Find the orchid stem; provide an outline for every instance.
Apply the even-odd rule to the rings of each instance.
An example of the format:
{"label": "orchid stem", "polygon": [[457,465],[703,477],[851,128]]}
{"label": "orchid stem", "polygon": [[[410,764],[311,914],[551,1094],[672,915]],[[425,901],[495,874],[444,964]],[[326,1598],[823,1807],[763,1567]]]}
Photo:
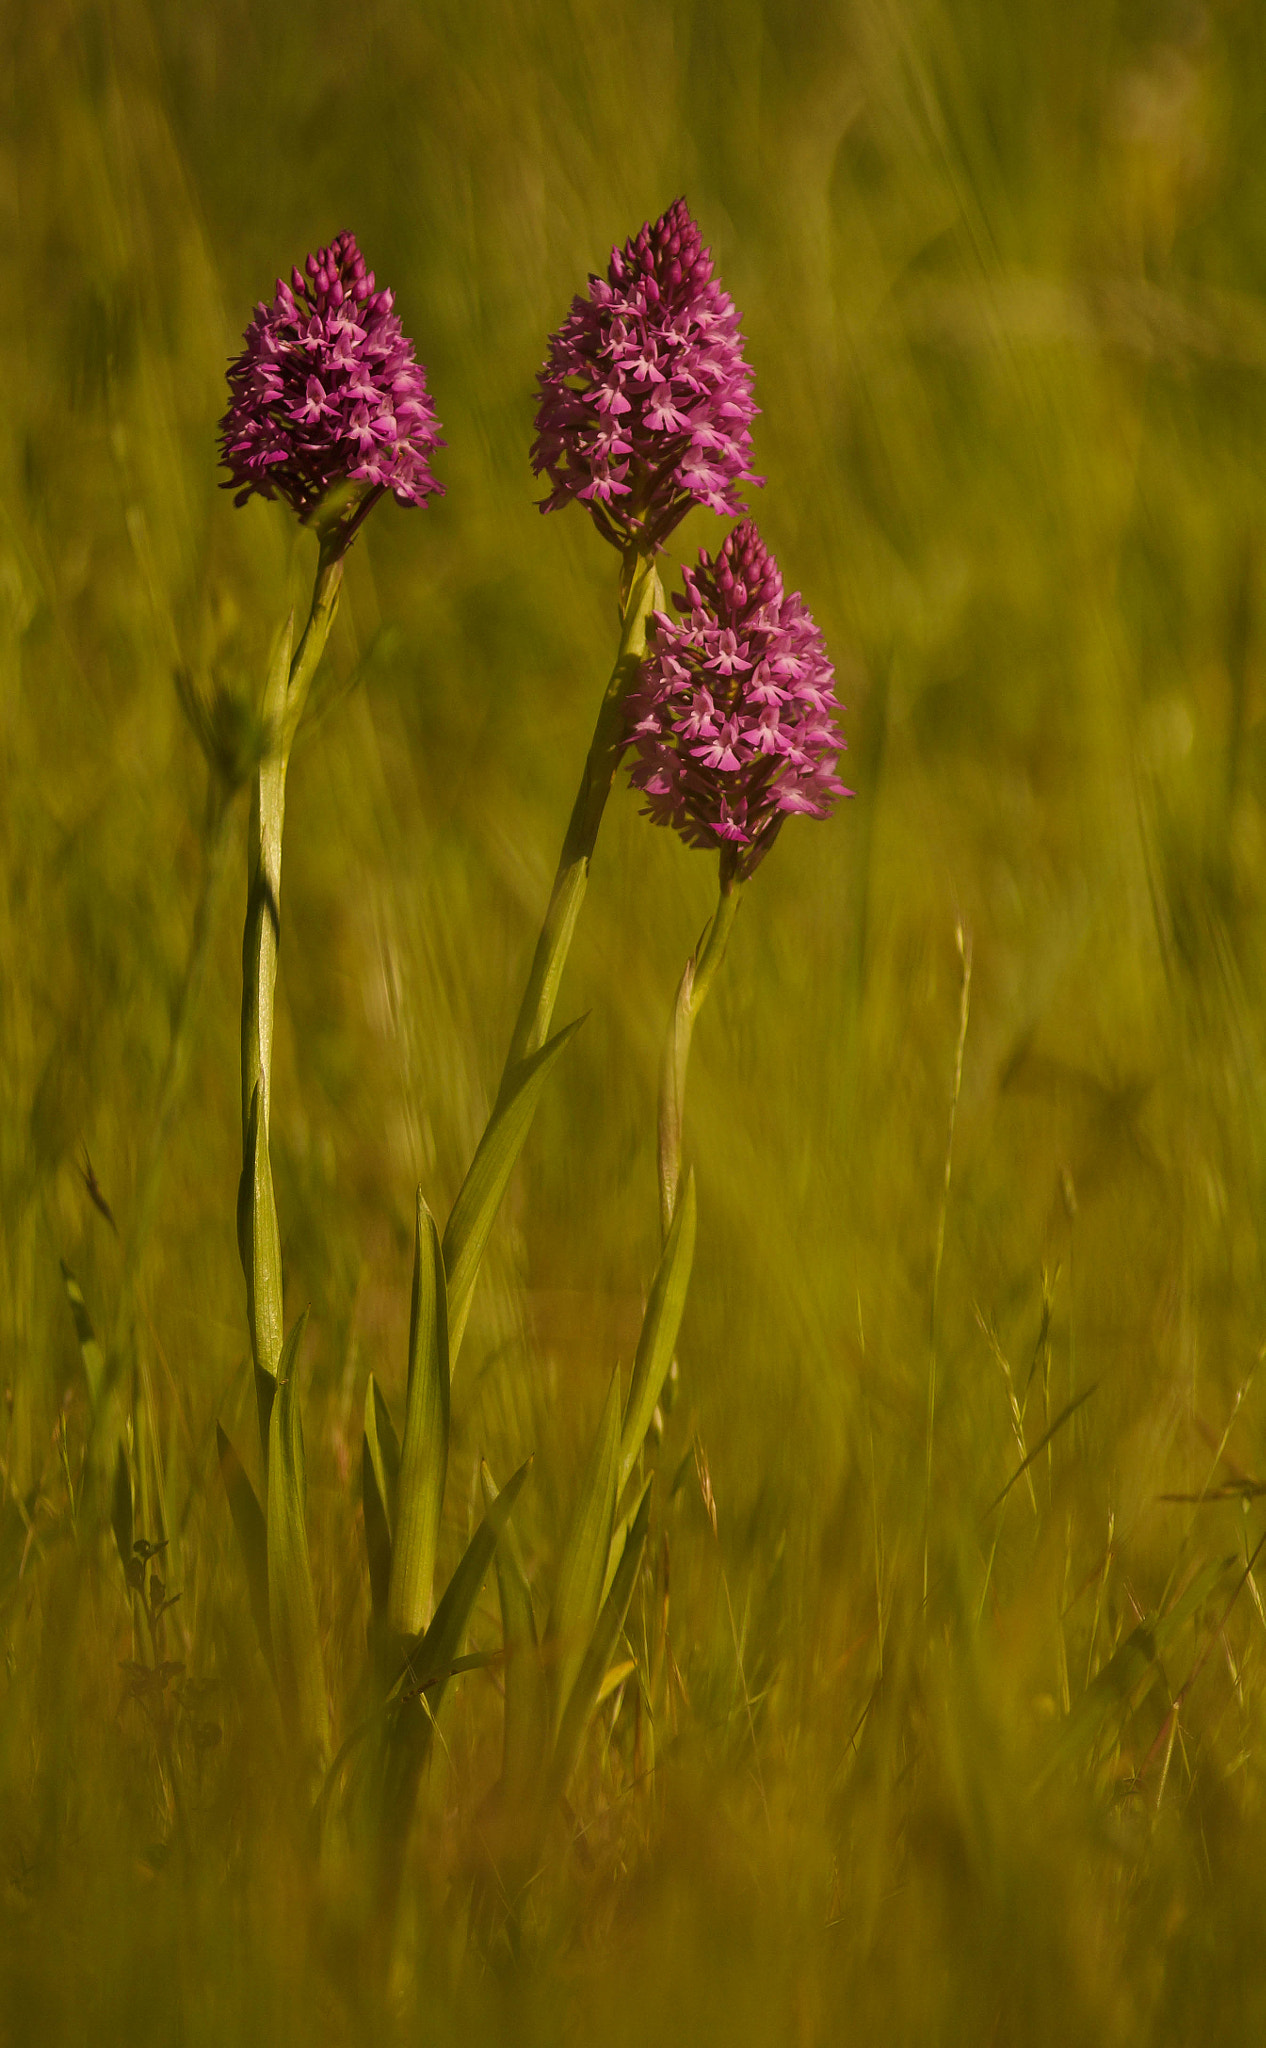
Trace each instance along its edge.
{"label": "orchid stem", "polygon": [[658,1125],[658,1174],[662,1241],[667,1242],[681,1184],[684,1102],[687,1069],[694,1024],[723,959],[741,898],[734,859],[722,853],[717,907],[683,973],[661,1059]]}
{"label": "orchid stem", "polygon": [[262,1120],[267,1130],[270,1105],[274,999],[280,919],[281,860],[287,774],[291,748],[317,666],[324,651],[337,606],[343,571],[341,555],[321,551],[308,622],[279,687],[272,678],[264,708],[270,731],[270,749],[261,762],[252,784],[248,864],[248,902],[243,951],[242,1073],[242,1126],[245,1145],[253,1091],[259,1084]]}
{"label": "orchid stem", "polygon": [[625,700],[645,661],[647,624],[651,612],[662,604],[662,589],[652,561],[633,552],[626,557],[622,579],[621,632],[616,660],[601,705],[566,833],[546,915],[541,928],[500,1083],[498,1105],[510,1094],[519,1069],[546,1041],[572,939],[578,922],[603,814],[625,744]]}
{"label": "orchid stem", "polygon": [[238,1201],[239,1246],[246,1282],[264,1458],[267,1463],[268,1425],[283,1334],[281,1254],[269,1150],[275,992],[280,925],[281,862],[287,772],[292,744],[337,610],[346,537],[334,535],[322,540],[309,617],[298,646],[289,659],[289,626],[269,677],[263,708],[270,744],[252,783],[248,854],[248,891],[243,943],[243,988],[241,1037],[243,1169]]}

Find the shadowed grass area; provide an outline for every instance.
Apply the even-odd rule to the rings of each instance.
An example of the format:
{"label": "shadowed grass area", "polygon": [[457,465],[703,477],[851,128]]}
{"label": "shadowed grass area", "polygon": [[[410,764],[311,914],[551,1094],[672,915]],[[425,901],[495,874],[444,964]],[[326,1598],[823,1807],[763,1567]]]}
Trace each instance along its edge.
{"label": "shadowed grass area", "polygon": [[[268,4],[13,0],[3,23],[0,211],[11,256],[0,351],[0,2039],[62,2041],[1217,2041],[1264,2018],[1266,1616],[1259,1591],[1266,1453],[1262,904],[1265,887],[1266,33],[1253,7],[861,0]],[[630,1648],[669,1673],[658,1727],[626,1678],[600,1710],[512,1946],[486,1896],[502,1724],[496,1666],[450,1687],[408,1857],[400,1925],[384,1926],[354,1829],[335,1823],[316,1857],[277,1766],[283,1739],[217,1468],[217,1419],[258,1477],[255,1397],[235,1235],[244,799],[232,811],[190,1055],[143,1241],[137,1220],[211,840],[203,765],[172,672],[259,691],[273,635],[310,588],[316,546],[278,505],[234,508],[214,469],[224,367],[255,302],[306,251],[351,226],[419,346],[442,425],[444,498],[420,515],[381,507],[349,555],[344,601],[291,768],[271,1139],[290,1319],[312,1306],[302,1365],[313,1570],[337,1742],[362,1715],[368,1595],[360,1521],[360,1418],[370,1370],[402,1417],[416,1185],[445,1216],[488,1113],[615,636],[616,562],[578,513],[540,519],[527,457],[544,338],[611,247],[684,190],[740,309],[758,384],[756,517],[837,662],[856,798],[826,827],[793,822],[751,885],[693,1049],[686,1145],[699,1188],[699,1242]],[[454,1384],[441,1577],[480,1518],[479,1457],[501,1481],[535,1452],[516,1527],[541,1602],[614,1364],[628,1372],[657,1251],[655,1076],[676,982],[713,904],[713,867],[643,821],[622,777],[609,809],[557,1018],[588,1017],[548,1090],[486,1259]],[[113,1405],[137,1470],[136,1533],[166,1547],[158,1677],[107,1529],[64,1259],[122,1376]],[[673,538],[678,561],[724,530],[697,514]],[[501,1641],[490,1583],[469,1646]]]}

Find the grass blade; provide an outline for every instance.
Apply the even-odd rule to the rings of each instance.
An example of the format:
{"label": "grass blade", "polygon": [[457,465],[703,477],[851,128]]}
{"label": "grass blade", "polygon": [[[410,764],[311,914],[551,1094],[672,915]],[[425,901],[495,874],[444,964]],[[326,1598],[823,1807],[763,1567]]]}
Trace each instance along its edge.
{"label": "grass blade", "polygon": [[[457,1658],[460,1641],[491,1564],[498,1541],[517,1500],[532,1464],[529,1458],[494,1499],[453,1574],[426,1632],[409,1655],[403,1676],[407,1691],[442,1690]],[[438,1700],[431,1701],[433,1713],[438,1707]]]}
{"label": "grass blade", "polygon": [[272,1671],[273,1665],[269,1607],[266,1521],[255,1492],[235,1450],[221,1426],[217,1423],[216,1434],[220,1469],[244,1566],[250,1603],[263,1654]]}
{"label": "grass blade", "polygon": [[1030,1467],[1056,1435],[1096,1390],[1098,1382],[1094,1382],[1070,1401],[1033,1446],[989,1505],[981,1519],[986,1520],[1000,1506],[1014,1486]]}
{"label": "grass blade", "polygon": [[567,1530],[545,1633],[545,1652],[550,1684],[552,1732],[556,1733],[598,1616],[607,1569],[617,1497],[620,1438],[620,1392],[618,1371],[614,1374],[588,1464]]}
{"label": "grass blade", "polygon": [[[502,1784],[512,1805],[530,1801],[538,1785],[549,1739],[549,1701],[531,1593],[512,1528],[507,1527],[496,1547],[495,1559],[503,1632],[505,1701]],[[487,1464],[482,1463],[481,1480],[486,1508],[490,1514],[499,1496]]]}
{"label": "grass blade", "polygon": [[389,1630],[408,1637],[419,1635],[430,1619],[434,1573],[448,1460],[449,1430],[449,1353],[445,1270],[437,1226],[420,1190],[417,1199],[405,1430],[399,1468],[398,1507],[394,1521],[387,1615]]}
{"label": "grass blade", "polygon": [[382,1390],[371,1373],[367,1386],[365,1410],[365,1434],[370,1450],[376,1480],[390,1532],[394,1536],[396,1521],[400,1462],[401,1454],[399,1440]]}
{"label": "grass blade", "polygon": [[443,1264],[448,1277],[448,1308],[450,1365],[455,1364],[470,1308],[480,1263],[512,1170],[525,1141],[548,1075],[584,1019],[578,1019],[557,1033],[523,1067],[514,1089],[494,1112],[484,1132],[450,1214],[443,1239]]}
{"label": "grass blade", "polygon": [[1168,1644],[1238,1562],[1234,1557],[1212,1560],[1196,1576],[1185,1592],[1164,1615],[1151,1614],[1130,1633],[1073,1707],[1059,1729],[1053,1746],[1039,1777],[1039,1784],[1091,1748],[1115,1711],[1123,1711]]}
{"label": "grass blade", "polygon": [[106,1360],[91,1319],[77,1278],[65,1261],[60,1261],[66,1293],[73,1317],[82,1362],[94,1415],[99,1408],[106,1385]]}
{"label": "grass blade", "polygon": [[305,1767],[324,1767],[328,1754],[328,1710],[306,1531],[306,1470],[296,1365],[307,1319],[306,1310],[290,1334],[283,1351],[270,1421],[266,1522],[269,1614],[277,1683],[285,1714]]}
{"label": "grass blade", "polygon": [[392,1558],[392,1535],[395,1521],[400,1454],[399,1444],[382,1392],[371,1373],[366,1390],[362,1462],[363,1514],[375,1627],[385,1627]]}
{"label": "grass blade", "polygon": [[623,1422],[620,1445],[619,1483],[622,1488],[631,1472],[650,1423],[671,1364],[688,1291],[696,1240],[697,1204],[694,1174],[691,1170],[675,1210],[669,1234],[654,1279],[643,1320]]}
{"label": "grass blade", "polygon": [[134,1592],[134,1507],[131,1474],[124,1442],[120,1439],[116,1451],[116,1461],[111,1494],[111,1524],[129,1590]]}
{"label": "grass blade", "polygon": [[417,1783],[428,1756],[439,1708],[450,1676],[469,1661],[458,1658],[460,1643],[498,1544],[530,1467],[530,1459],[517,1471],[501,1494],[495,1497],[455,1571],[426,1632],[411,1648],[393,1695],[381,1763],[380,1788],[384,1894],[393,1895],[400,1881],[403,1853],[415,1801]]}
{"label": "grass blade", "polygon": [[557,1794],[564,1792],[574,1768],[587,1727],[598,1701],[633,1591],[649,1527],[651,1484],[648,1480],[626,1540],[613,1581],[581,1661],[562,1716],[555,1747],[552,1781]]}

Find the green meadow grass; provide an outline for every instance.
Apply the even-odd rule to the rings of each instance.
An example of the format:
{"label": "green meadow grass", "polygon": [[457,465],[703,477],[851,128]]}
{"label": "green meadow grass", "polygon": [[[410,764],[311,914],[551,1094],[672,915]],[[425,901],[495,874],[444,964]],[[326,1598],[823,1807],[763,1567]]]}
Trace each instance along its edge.
{"label": "green meadow grass", "polygon": [[[1266,808],[1266,20],[1254,5],[963,0],[365,1],[12,0],[2,24],[0,371],[0,2038],[6,2042],[1222,2042],[1266,2020],[1266,1628],[1255,1549],[1266,1532],[1266,1111],[1262,1070]],[[685,191],[741,311],[758,385],[756,516],[837,661],[856,799],[824,827],[793,822],[752,884],[693,1051],[686,1145],[699,1181],[699,1242],[665,1438],[654,1563],[628,1621],[650,1641],[669,1574],[670,1713],[652,1737],[628,1684],[602,1708],[511,1957],[470,1908],[501,1736],[495,1676],[452,1687],[410,1849],[400,1927],[384,1932],[350,1851],[314,1857],[288,1809],[275,1698],[256,1643],[215,1454],[215,1422],[256,1455],[249,1345],[234,1233],[245,808],[234,811],[189,1066],[134,1284],[137,1532],[166,1543],[168,1686],[140,1681],[124,1577],[79,1491],[88,1402],[62,1260],[104,1341],[129,1320],[127,1255],[207,859],[204,766],[171,682],[176,667],[260,683],[272,635],[309,586],[316,546],[277,505],[234,509],[214,469],[225,361],[274,275],[350,225],[418,343],[443,425],[445,498],[422,514],[379,509],[349,558],[346,595],[290,778],[272,1142],[291,1316],[312,1307],[304,1358],[310,1541],[337,1735],[360,1710],[368,1600],[360,1522],[360,1415],[371,1369],[402,1417],[416,1185],[446,1214],[487,1114],[615,635],[614,559],[578,513],[541,520],[526,459],[544,338],[612,244]],[[558,1015],[588,1018],[549,1089],[490,1247],[455,1382],[441,1572],[480,1516],[479,1456],[502,1478],[535,1452],[518,1535],[542,1594],[612,1369],[629,1366],[659,1242],[654,1157],[656,1064],[678,975],[712,906],[712,866],[645,822],[623,784],[612,799]],[[494,1650],[501,1628],[490,1581],[470,1641]],[[673,539],[678,560],[722,530],[698,514]]]}

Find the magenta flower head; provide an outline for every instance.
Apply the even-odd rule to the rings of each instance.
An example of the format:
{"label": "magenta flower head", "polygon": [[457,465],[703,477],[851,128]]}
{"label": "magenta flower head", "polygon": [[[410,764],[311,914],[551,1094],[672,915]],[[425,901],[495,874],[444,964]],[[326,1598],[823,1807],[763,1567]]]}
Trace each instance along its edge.
{"label": "magenta flower head", "polygon": [[739,880],[750,875],[769,849],[786,817],[798,813],[823,818],[846,790],[833,771],[844,740],[835,722],[834,676],[820,632],[798,594],[786,595],[778,568],[750,519],[733,529],[715,558],[701,551],[699,568],[684,570],[685,595],[673,597],[679,621],[659,611],[653,615],[653,645],[639,684],[628,699],[628,736],[636,751],[630,780],[647,797],[645,815],[676,830],[692,846],[721,849],[725,866]]}
{"label": "magenta flower head", "polygon": [[402,505],[421,505],[442,489],[431,473],[430,454],[442,444],[422,367],[393,310],[393,294],[376,286],[352,234],[343,232],[330,246],[306,258],[305,274],[294,268],[289,286],[279,279],[272,305],[260,303],[245,336],[245,348],[229,366],[230,407],[220,423],[221,457],[240,506],[252,494],[283,498],[302,519],[326,525],[345,546],[374,502],[388,489]]}
{"label": "magenta flower head", "polygon": [[623,550],[633,546],[649,556],[695,503],[731,517],[742,512],[741,481],[760,482],[751,468],[752,372],[744,359],[737,310],[713,277],[711,256],[683,199],[612,255],[606,278],[590,275],[588,297],[578,295],[562,328],[550,339],[548,359],[538,378],[539,400],[531,466],[552,485],[540,509],[554,511],[574,499],[586,504],[602,536]]}

